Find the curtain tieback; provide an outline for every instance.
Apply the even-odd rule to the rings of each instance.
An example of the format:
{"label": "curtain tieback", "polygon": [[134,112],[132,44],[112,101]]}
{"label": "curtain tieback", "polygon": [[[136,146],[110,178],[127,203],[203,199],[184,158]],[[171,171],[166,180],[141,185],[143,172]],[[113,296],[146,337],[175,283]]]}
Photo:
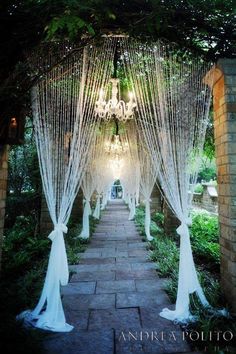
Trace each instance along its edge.
{"label": "curtain tieback", "polygon": [[191,218],[188,218],[186,219],[185,220],[181,222],[181,224],[176,230],[176,232],[181,236],[183,236],[190,231],[187,229],[192,225],[192,221]]}
{"label": "curtain tieback", "polygon": [[49,234],[48,238],[50,238],[52,242],[53,241],[58,233],[67,233],[68,229],[66,225],[62,223],[59,223],[54,226],[54,230]]}

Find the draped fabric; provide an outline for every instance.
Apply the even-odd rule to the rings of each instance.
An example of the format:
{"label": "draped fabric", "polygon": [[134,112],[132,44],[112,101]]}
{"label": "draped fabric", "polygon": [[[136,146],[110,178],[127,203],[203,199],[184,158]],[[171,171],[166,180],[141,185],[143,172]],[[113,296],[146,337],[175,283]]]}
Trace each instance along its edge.
{"label": "draped fabric", "polygon": [[122,144],[128,148],[126,152],[123,170],[126,172],[122,176],[122,183],[126,192],[125,199],[127,201],[130,211],[129,216],[129,220],[133,220],[135,216],[136,211],[136,207],[138,203],[139,199],[140,174],[140,167],[138,155],[138,134],[134,122],[129,122],[126,126],[124,133],[121,137]]}
{"label": "draped fabric", "polygon": [[127,75],[131,79],[136,96],[138,111],[136,118],[137,125],[141,130],[153,164],[156,168],[157,177],[168,203],[181,223],[177,231],[180,236],[180,256],[178,290],[176,308],[173,312],[165,308],[160,315],[171,320],[185,321],[191,318],[189,307],[189,294],[196,292],[204,306],[209,305],[203,293],[199,282],[194,264],[190,242],[190,236],[188,227],[191,223],[189,216],[192,197],[192,188],[195,184],[199,165],[199,152],[202,151],[206,128],[208,120],[210,101],[210,88],[203,83],[203,78],[210,67],[198,59],[180,58],[161,43],[145,44],[124,39],[122,55]]}
{"label": "draped fabric", "polygon": [[140,146],[138,152],[139,152],[140,172],[140,189],[142,194],[144,198],[145,208],[145,233],[148,240],[152,242],[153,238],[150,233],[151,215],[150,209],[150,205],[151,199],[150,199],[152,191],[156,182],[156,171],[151,161],[150,155],[144,146]]}
{"label": "draped fabric", "polygon": [[81,185],[84,197],[83,214],[82,226],[82,230],[80,234],[80,237],[85,239],[89,238],[90,234],[89,219],[89,217],[92,213],[90,202],[93,193],[95,188],[95,183],[94,179],[92,175],[92,172],[90,168],[88,168],[84,175]]}
{"label": "draped fabric", "polygon": [[[60,295],[60,286],[67,284],[69,274],[63,234],[67,233],[67,225],[75,198],[81,186],[85,198],[82,237],[89,237],[89,228],[90,200],[94,189],[97,193],[96,206],[93,215],[99,219],[101,207],[101,200],[103,196],[103,208],[106,204],[108,192],[113,181],[119,177],[124,190],[124,197],[130,208],[129,220],[135,217],[135,207],[139,201],[140,188],[145,200],[145,229],[147,238],[151,240],[150,229],[150,196],[156,177],[169,205],[182,224],[177,230],[180,237],[180,256],[178,290],[175,310],[164,309],[160,315],[171,320],[184,321],[191,319],[189,307],[189,294],[196,292],[204,306],[209,305],[202,291],[197,275],[192,254],[189,231],[191,202],[199,165],[199,154],[202,150],[208,118],[210,101],[210,89],[203,83],[203,78],[209,67],[200,60],[186,57],[181,58],[173,51],[161,43],[147,44],[124,38],[107,38],[102,40],[98,48],[92,44],[81,50],[65,45],[57,56],[61,59],[57,65],[49,66],[45,64],[47,71],[42,74],[32,90],[32,101],[35,135],[44,192],[54,228],[49,236],[52,243],[47,272],[42,293],[36,308],[32,311],[23,312],[22,317],[37,327],[54,331],[70,331],[73,327],[66,323]],[[100,118],[94,113],[100,91],[107,95],[109,81],[112,75],[115,52],[119,43],[120,51],[125,74],[133,88],[137,105],[135,121],[127,123],[120,139],[123,147],[121,156],[114,156],[106,148],[112,141],[113,134],[109,124],[100,123]],[[49,52],[49,62],[53,61]],[[142,133],[138,137],[137,129]],[[146,151],[138,151],[141,147]]]}
{"label": "draped fabric", "polygon": [[69,274],[63,233],[67,233],[67,225],[69,219],[74,200],[78,192],[84,172],[86,168],[87,158],[95,132],[95,117],[94,113],[95,103],[98,98],[98,91],[100,87],[106,85],[111,75],[112,63],[114,55],[114,39],[104,39],[99,47],[92,45],[87,46],[81,51],[66,45],[62,47],[60,64],[54,66],[43,75],[39,79],[32,91],[32,102],[35,136],[43,187],[50,216],[54,225],[54,229],[49,236],[52,243],[46,277],[42,293],[38,303],[34,310],[22,313],[22,317],[37,327],[53,331],[64,332],[70,331],[73,327],[66,323],[60,295],[60,286],[68,283]]}

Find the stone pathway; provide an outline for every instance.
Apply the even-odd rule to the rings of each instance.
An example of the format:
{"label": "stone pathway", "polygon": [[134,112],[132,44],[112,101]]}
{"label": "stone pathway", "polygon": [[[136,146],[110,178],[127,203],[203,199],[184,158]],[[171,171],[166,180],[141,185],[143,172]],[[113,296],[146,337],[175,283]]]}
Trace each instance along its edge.
{"label": "stone pathway", "polygon": [[63,290],[63,301],[67,322],[75,326],[71,333],[55,334],[49,334],[44,344],[45,348],[45,354],[128,354],[133,353],[137,354],[146,353],[186,353],[191,350],[184,339],[180,327],[160,317],[159,313],[163,307],[171,307],[169,299],[163,289],[164,280],[158,278],[154,263],[148,260],[147,243],[142,241],[133,221],[128,221],[128,211],[124,203],[120,201],[110,202],[106,210],[102,213],[102,217],[87,249],[81,256],[81,264],[70,267],[77,273],[72,276],[71,282]]}

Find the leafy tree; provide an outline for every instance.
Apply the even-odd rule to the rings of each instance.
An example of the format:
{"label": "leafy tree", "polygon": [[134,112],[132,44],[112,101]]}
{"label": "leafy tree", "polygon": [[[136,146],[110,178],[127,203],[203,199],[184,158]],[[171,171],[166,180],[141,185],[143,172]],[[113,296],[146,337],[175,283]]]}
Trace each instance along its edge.
{"label": "leafy tree", "polygon": [[40,188],[40,177],[38,163],[36,148],[34,141],[33,135],[32,122],[28,118],[25,131],[25,143],[20,146],[12,146],[9,156],[9,165],[8,188],[8,193],[12,193],[19,196],[24,192],[37,192]]}
{"label": "leafy tree", "polygon": [[13,226],[18,216],[29,215],[34,218],[35,223],[34,224],[35,229],[37,229],[40,217],[41,201],[41,192],[42,188],[37,155],[36,148],[33,136],[32,121],[28,119],[26,120],[25,139],[25,144],[18,146],[12,146],[10,151],[9,158],[8,189],[8,194],[6,204],[6,214],[5,227],[8,228]]}
{"label": "leafy tree", "polygon": [[177,43],[181,50],[187,50],[213,60],[223,56],[232,57],[235,53],[235,4],[233,0],[226,1],[216,0],[137,0],[129,1],[105,0],[2,0],[0,6],[0,41],[1,45],[0,56],[0,114],[2,123],[4,117],[10,115],[14,111],[19,113],[19,105],[27,110],[29,99],[27,93],[32,83],[26,73],[25,54],[45,40],[68,39],[79,42],[82,36],[99,36],[103,33],[118,31],[127,33],[135,37],[155,40],[159,38]]}

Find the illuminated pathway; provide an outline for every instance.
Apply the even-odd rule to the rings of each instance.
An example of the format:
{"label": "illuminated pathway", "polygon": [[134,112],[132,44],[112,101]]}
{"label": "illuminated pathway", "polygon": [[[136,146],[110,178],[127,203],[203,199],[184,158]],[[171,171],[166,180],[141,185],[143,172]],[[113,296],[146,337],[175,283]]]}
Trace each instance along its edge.
{"label": "illuminated pathway", "polygon": [[160,317],[158,312],[171,303],[163,289],[164,280],[158,278],[155,268],[155,263],[148,261],[147,243],[142,241],[133,221],[128,221],[128,211],[124,203],[120,201],[110,203],[105,211],[87,249],[81,256],[81,264],[70,267],[77,273],[72,276],[71,282],[63,291],[63,301],[67,322],[75,326],[73,332],[60,334],[50,334],[45,344],[45,353],[76,354],[90,354],[167,353],[186,353],[191,350],[182,338],[182,333],[179,327],[171,322]]}

